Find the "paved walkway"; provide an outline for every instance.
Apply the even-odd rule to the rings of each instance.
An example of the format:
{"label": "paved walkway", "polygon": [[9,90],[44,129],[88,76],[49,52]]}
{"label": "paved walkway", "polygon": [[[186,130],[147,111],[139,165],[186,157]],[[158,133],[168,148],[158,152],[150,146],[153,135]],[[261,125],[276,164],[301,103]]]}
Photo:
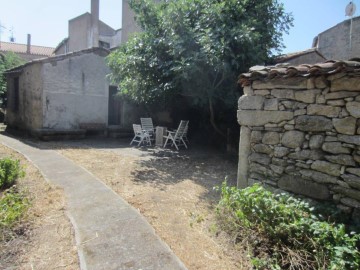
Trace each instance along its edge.
{"label": "paved walkway", "polygon": [[156,235],[154,230],[140,213],[93,175],[87,171],[53,150],[45,150],[36,148],[28,144],[0,134],[0,142],[9,147],[14,149],[22,154],[38,167],[47,180],[63,188],[66,196],[68,214],[74,227],[80,263],[81,270],[109,270],[113,269],[120,270],[186,270],[186,268],[165,243]]}

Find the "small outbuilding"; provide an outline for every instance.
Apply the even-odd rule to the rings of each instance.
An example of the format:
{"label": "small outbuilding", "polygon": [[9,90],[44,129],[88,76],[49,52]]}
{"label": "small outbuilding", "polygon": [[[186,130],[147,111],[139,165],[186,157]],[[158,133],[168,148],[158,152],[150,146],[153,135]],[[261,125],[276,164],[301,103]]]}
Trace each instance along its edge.
{"label": "small outbuilding", "polygon": [[[114,118],[113,112],[108,111],[115,106],[109,106],[114,101],[109,99],[116,90],[111,86],[107,77],[110,71],[106,64],[105,59],[109,51],[103,48],[91,48],[82,51],[36,60],[7,71],[7,91],[8,99],[7,104],[6,121],[9,127],[28,131],[32,134],[43,136],[54,134],[76,134],[81,136],[89,129],[105,129],[109,122],[109,115]],[[114,112],[120,114],[121,110]],[[120,121],[120,117],[115,117]]]}

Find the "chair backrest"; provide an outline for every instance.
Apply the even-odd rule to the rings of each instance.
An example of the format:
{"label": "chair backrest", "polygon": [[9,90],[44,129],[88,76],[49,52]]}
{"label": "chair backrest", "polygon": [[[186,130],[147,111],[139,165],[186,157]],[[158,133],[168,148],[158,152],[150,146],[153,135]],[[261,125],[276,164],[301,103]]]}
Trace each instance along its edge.
{"label": "chair backrest", "polygon": [[188,125],[189,121],[187,120],[181,120],[177,130],[176,129],[175,138],[180,138],[186,133],[188,129]]}
{"label": "chair backrest", "polygon": [[142,134],[142,130],[141,125],[137,124],[133,124],[133,128],[135,135],[140,134]]}
{"label": "chair backrest", "polygon": [[154,128],[152,118],[140,118],[141,124],[142,129],[148,131],[152,133],[154,132]]}

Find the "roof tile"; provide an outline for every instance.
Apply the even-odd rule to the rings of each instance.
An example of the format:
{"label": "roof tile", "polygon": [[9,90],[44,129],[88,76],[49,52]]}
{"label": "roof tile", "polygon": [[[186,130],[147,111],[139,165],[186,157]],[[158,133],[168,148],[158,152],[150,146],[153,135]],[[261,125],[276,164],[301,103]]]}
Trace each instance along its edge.
{"label": "roof tile", "polygon": [[292,77],[304,77],[320,75],[330,75],[340,73],[348,73],[352,76],[360,76],[360,59],[353,59],[348,61],[343,61],[331,60],[321,63],[311,65],[305,64],[297,66],[291,66],[288,64],[278,64],[274,66],[257,66],[250,68],[249,73],[244,73],[239,76],[239,84],[245,86],[250,85],[252,81],[261,79],[262,80],[268,80],[275,79],[281,77],[285,78]]}
{"label": "roof tile", "polygon": [[[0,42],[0,51],[6,52],[10,52],[18,53],[27,54],[27,45],[25,44],[14,43],[6,42]],[[35,55],[45,56],[49,56],[53,55],[54,48],[41,46],[31,45],[30,50],[30,54]]]}

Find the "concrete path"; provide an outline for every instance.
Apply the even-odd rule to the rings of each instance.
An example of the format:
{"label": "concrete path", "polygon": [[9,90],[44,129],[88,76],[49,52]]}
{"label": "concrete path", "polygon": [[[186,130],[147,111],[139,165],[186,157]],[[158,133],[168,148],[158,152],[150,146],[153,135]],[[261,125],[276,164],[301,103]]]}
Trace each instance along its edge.
{"label": "concrete path", "polygon": [[120,270],[186,270],[186,268],[165,243],[156,235],[154,230],[140,213],[93,175],[53,150],[44,150],[36,148],[28,144],[0,134],[0,142],[9,147],[14,149],[22,154],[38,167],[47,180],[63,188],[66,195],[68,214],[74,227],[81,270],[109,270],[113,269]]}

